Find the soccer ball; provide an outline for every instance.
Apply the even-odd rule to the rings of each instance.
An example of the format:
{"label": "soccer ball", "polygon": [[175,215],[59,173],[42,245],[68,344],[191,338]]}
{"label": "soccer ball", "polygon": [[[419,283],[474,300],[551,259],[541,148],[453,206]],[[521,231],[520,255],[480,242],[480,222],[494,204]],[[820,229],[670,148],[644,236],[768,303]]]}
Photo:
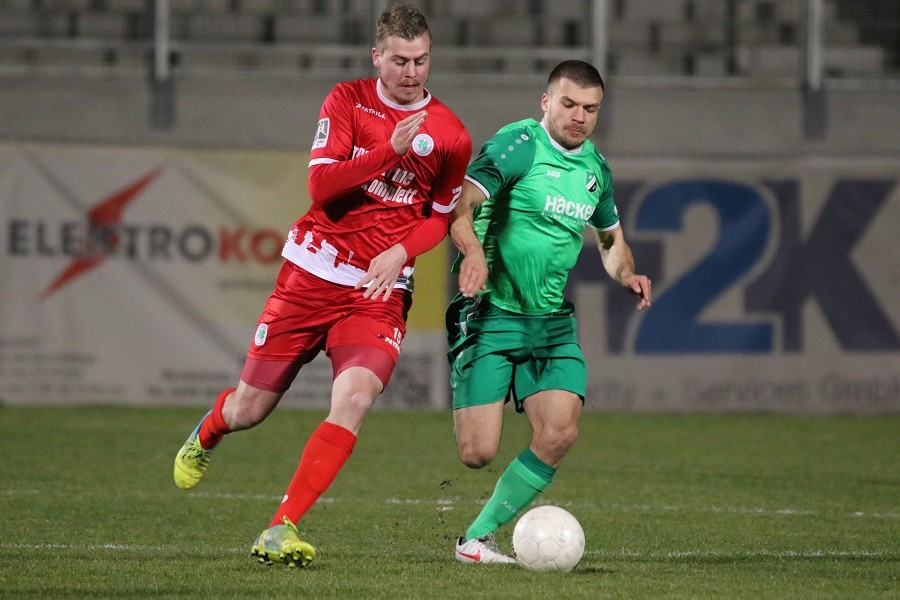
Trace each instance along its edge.
{"label": "soccer ball", "polygon": [[545,505],[531,509],[520,518],[513,531],[513,544],[518,564],[527,570],[536,571],[556,571],[569,572],[580,562],[584,552],[585,540],[583,529],[577,519],[567,511],[557,506]]}

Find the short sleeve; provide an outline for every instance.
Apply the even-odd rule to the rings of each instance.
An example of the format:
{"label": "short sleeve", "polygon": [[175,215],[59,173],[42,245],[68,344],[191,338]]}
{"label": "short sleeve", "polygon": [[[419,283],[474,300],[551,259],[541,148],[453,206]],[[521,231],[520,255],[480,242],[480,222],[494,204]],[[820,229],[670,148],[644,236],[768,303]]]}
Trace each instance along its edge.
{"label": "short sleeve", "polygon": [[471,139],[466,129],[462,128],[458,135],[437,178],[432,187],[432,195],[433,207],[437,212],[448,213],[453,210],[460,196],[466,168],[471,157]]}
{"label": "short sleeve", "polygon": [[589,220],[589,224],[598,230],[605,231],[613,229],[618,225],[619,221],[618,211],[614,199],[614,189],[612,175],[607,163],[603,160],[600,165],[600,179],[602,187],[600,192],[600,196],[597,208]]}
{"label": "short sleeve", "polygon": [[513,130],[499,133],[485,143],[476,159],[471,163],[466,173],[466,178],[479,187],[490,198],[499,192],[512,186],[531,169],[536,150],[536,141],[527,128],[518,128]]}

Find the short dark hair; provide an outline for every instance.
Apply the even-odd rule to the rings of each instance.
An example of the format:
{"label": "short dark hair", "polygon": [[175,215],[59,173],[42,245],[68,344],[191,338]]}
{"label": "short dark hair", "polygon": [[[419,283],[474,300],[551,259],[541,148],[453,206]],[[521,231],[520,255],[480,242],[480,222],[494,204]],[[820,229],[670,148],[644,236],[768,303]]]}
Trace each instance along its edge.
{"label": "short dark hair", "polygon": [[582,87],[595,87],[599,86],[605,92],[605,84],[598,70],[592,65],[586,62],[579,60],[566,60],[555,67],[550,74],[548,78],[548,87],[563,78],[568,79]]}
{"label": "short dark hair", "polygon": [[376,46],[381,46],[389,36],[399,37],[405,40],[410,41],[427,34],[430,41],[431,33],[428,24],[423,14],[413,5],[406,3],[394,3],[385,8],[379,17],[376,24]]}

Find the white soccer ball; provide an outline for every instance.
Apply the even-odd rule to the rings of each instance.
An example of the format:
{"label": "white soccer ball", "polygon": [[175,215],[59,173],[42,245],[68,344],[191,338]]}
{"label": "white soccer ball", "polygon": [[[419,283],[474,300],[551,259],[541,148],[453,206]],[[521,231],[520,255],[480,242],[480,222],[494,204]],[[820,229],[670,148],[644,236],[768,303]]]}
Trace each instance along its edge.
{"label": "white soccer ball", "polygon": [[569,572],[580,562],[584,552],[585,540],[583,529],[577,519],[569,512],[557,506],[545,505],[531,509],[520,518],[513,531],[513,544],[518,564],[527,570],[544,572],[549,571]]}

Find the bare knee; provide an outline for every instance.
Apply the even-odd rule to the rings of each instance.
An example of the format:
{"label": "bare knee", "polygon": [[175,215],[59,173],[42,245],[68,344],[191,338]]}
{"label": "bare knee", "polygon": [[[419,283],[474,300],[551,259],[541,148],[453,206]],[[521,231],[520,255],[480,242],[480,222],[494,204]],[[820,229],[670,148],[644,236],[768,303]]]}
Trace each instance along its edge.
{"label": "bare knee", "polygon": [[480,469],[489,465],[494,460],[498,450],[479,446],[475,444],[464,444],[458,442],[458,455],[461,462],[470,469]]}
{"label": "bare knee", "polygon": [[376,395],[366,391],[358,391],[344,397],[333,397],[327,421],[343,427],[358,436],[367,415],[374,404]]}
{"label": "bare knee", "polygon": [[332,390],[330,411],[326,420],[349,430],[355,435],[359,435],[364,421],[379,394],[383,391],[383,384],[376,374],[366,367],[354,366],[341,371],[334,379]]}
{"label": "bare knee", "polygon": [[239,405],[229,409],[223,406],[223,417],[228,424],[232,431],[237,431],[251,428],[263,421],[267,413],[263,413],[257,408],[252,405]]}
{"label": "bare knee", "polygon": [[556,467],[578,440],[579,435],[579,431],[577,423],[571,423],[571,424],[559,427],[547,427],[539,432],[535,432],[534,441],[534,446],[541,459]]}
{"label": "bare knee", "polygon": [[574,446],[579,437],[579,429],[577,423],[573,423],[559,432],[558,436],[560,448],[565,450],[566,452]]}
{"label": "bare knee", "polygon": [[354,414],[363,417],[368,413],[373,406],[375,401],[376,395],[369,392],[358,392],[351,395],[348,405],[349,410]]}
{"label": "bare knee", "polygon": [[469,468],[480,469],[490,464],[496,456],[499,450],[503,419],[503,402],[499,401],[494,403],[470,406],[454,410],[454,432],[460,461]]}
{"label": "bare knee", "polygon": [[254,393],[248,390],[240,389],[227,399],[222,408],[222,416],[232,431],[246,430],[255,426],[262,422],[274,408],[280,399],[282,394],[258,390]]}

